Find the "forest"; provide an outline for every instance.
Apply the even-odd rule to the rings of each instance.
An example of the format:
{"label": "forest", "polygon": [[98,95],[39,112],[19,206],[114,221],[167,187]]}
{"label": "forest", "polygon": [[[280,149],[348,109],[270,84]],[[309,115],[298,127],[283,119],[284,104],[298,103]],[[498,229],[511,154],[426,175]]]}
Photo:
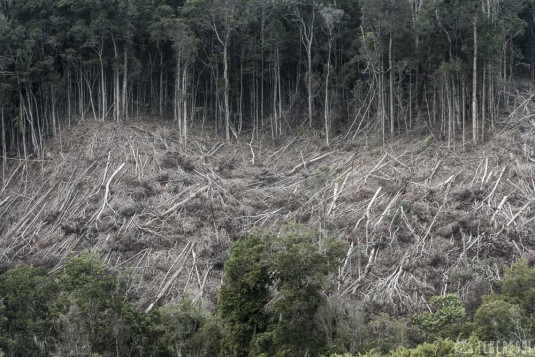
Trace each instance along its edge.
{"label": "forest", "polygon": [[51,356],[299,356],[362,357],[535,356],[535,0],[0,0],[0,357]]}
{"label": "forest", "polygon": [[[153,311],[144,313],[135,307],[132,301],[124,297],[124,285],[119,277],[93,255],[85,254],[67,261],[61,271],[49,274],[43,269],[21,265],[0,274],[0,351],[6,356],[247,356],[415,357],[480,356],[532,356],[535,352],[531,347],[534,340],[534,297],[535,269],[532,258],[521,260],[505,271],[504,279],[496,287],[501,292],[486,295],[471,320],[458,296],[453,294],[431,297],[429,311],[397,318],[382,313],[365,322],[358,309],[344,307],[335,300],[327,301],[322,290],[333,288],[328,283],[328,274],[336,269],[338,257],[344,253],[340,242],[330,242],[323,253],[314,244],[314,233],[295,226],[289,227],[285,236],[268,240],[266,235],[257,233],[234,245],[228,261],[215,315],[202,309],[185,294],[180,301],[164,305]],[[272,299],[270,289],[277,287],[282,297]]]}
{"label": "forest", "polygon": [[372,132],[382,140],[412,130],[424,130],[452,145],[482,142],[511,100],[513,79],[533,80],[535,73],[534,2],[526,0],[344,0],[332,1],[310,0],[190,0],[94,0],[2,0],[0,18],[0,91],[2,152],[39,153],[45,138],[76,121],[85,119],[127,122],[129,118],[147,115],[173,119],[182,140],[186,141],[190,127],[212,127],[228,141],[246,131],[254,138],[267,133],[274,137],[307,129],[317,130],[328,144],[333,136],[355,137],[361,132]]}

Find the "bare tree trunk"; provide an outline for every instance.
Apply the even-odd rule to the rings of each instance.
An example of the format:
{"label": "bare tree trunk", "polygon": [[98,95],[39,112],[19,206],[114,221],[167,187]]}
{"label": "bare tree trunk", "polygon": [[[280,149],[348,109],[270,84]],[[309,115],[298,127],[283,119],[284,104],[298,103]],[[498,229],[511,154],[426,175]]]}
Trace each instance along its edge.
{"label": "bare tree trunk", "polygon": [[125,44],[124,50],[123,77],[123,84],[122,101],[123,109],[122,109],[125,122],[128,118],[128,94],[127,96],[128,88],[128,44]]}
{"label": "bare tree trunk", "polygon": [[330,69],[332,42],[332,36],[333,35],[329,34],[330,37],[328,43],[327,69],[325,85],[325,99],[324,114],[326,142],[326,145],[329,146],[330,123],[329,110],[329,85]]}
{"label": "bare tree trunk", "polygon": [[472,100],[472,140],[474,145],[476,145],[478,141],[478,131],[477,129],[478,125],[477,120],[478,122],[477,94],[477,72],[478,68],[477,64],[478,50],[478,41],[477,22],[478,19],[477,8],[475,16],[474,14],[473,33],[474,44],[473,65],[473,77]]}
{"label": "bare tree trunk", "polygon": [[71,79],[71,71],[70,66],[69,66],[66,72],[67,82],[67,113],[68,125],[69,129],[71,125],[71,86],[72,88]]}
{"label": "bare tree trunk", "polygon": [[466,97],[467,93],[465,81],[465,77],[466,76],[462,75],[462,88],[461,92],[462,102],[462,141],[463,149],[465,146],[465,138],[466,132],[465,134],[466,128],[465,129],[466,120]]}
{"label": "bare tree trunk", "polygon": [[281,70],[281,66],[280,53],[279,44],[277,44],[277,75],[278,81],[277,79],[278,86],[277,91],[278,89],[278,101],[279,123],[279,127],[278,129],[279,135],[282,135],[282,92],[281,87],[282,89]]}
{"label": "bare tree trunk", "polygon": [[483,73],[482,88],[481,109],[481,141],[485,141],[485,130],[486,110],[486,105],[487,97],[486,99],[487,76],[485,62],[483,65]]}
{"label": "bare tree trunk", "polygon": [[89,80],[85,74],[84,75],[83,74],[85,81],[88,88],[89,97],[92,110],[95,121],[97,121],[97,115],[95,109],[93,98],[91,84],[90,86]]}
{"label": "bare tree trunk", "polygon": [[277,131],[278,124],[277,101],[277,74],[276,76],[277,70],[277,59],[275,53],[272,54],[273,60],[273,67],[271,72],[272,78],[272,85],[273,83],[272,92],[272,106],[273,106],[271,118],[271,129],[272,139],[277,135],[276,129]]}
{"label": "bare tree trunk", "polygon": [[106,116],[106,91],[105,84],[104,69],[102,55],[102,51],[99,56],[101,77],[100,79],[101,83],[101,119],[103,122]]}
{"label": "bare tree trunk", "polygon": [[[265,18],[263,15],[261,25],[261,68],[260,91],[260,128],[264,128],[264,73],[265,69],[264,48],[264,40],[265,22]],[[264,11],[263,14],[264,16]]]}
{"label": "bare tree trunk", "polygon": [[393,89],[394,79],[393,56],[392,50],[393,44],[393,37],[390,33],[389,40],[389,94],[390,98],[389,102],[390,106],[390,132],[391,136],[394,136],[395,123],[394,122],[394,100]]}
{"label": "bare tree trunk", "polygon": [[229,33],[226,33],[225,41],[223,45],[224,49],[223,53],[224,75],[224,99],[225,121],[225,135],[228,142],[230,141],[230,118],[229,95],[229,90],[228,57]]}
{"label": "bare tree trunk", "polygon": [[84,80],[82,71],[83,71],[82,67],[80,65],[79,72],[79,80],[78,78],[79,89],[78,106],[79,114],[83,121],[85,115],[84,112],[84,104],[85,99],[84,92],[83,87],[84,89]]}
{"label": "bare tree trunk", "polygon": [[186,97],[187,90],[188,72],[188,68],[187,63],[183,63],[182,85],[181,96],[183,113],[182,114],[182,130],[183,142],[184,148],[187,144],[187,126],[188,122],[187,117],[188,113],[187,112],[188,105],[187,104],[187,95]]}
{"label": "bare tree trunk", "polygon": [[114,118],[118,123],[121,117],[120,112],[120,97],[121,99],[120,92],[120,83],[119,62],[119,58],[115,38],[112,34],[112,39],[114,50],[115,65],[113,69],[114,75]]}
{"label": "bare tree trunk", "polygon": [[176,67],[175,90],[175,103],[173,112],[174,114],[175,124],[178,128],[178,133],[181,139],[182,137],[182,122],[181,118],[182,112],[180,109],[180,90],[181,82],[180,78],[182,71],[180,64],[181,51],[178,51],[176,58]]}
{"label": "bare tree trunk", "polygon": [[5,132],[6,134],[5,123],[4,112],[4,108],[3,104],[0,108],[1,114],[1,131],[2,151],[3,165],[3,169],[5,169],[7,164],[7,146],[6,137]]}
{"label": "bare tree trunk", "polygon": [[308,115],[309,127],[312,127],[313,104],[312,85],[312,64],[311,43],[310,46],[307,46],[307,59],[308,63],[307,76],[307,84],[308,104]]}
{"label": "bare tree trunk", "polygon": [[242,130],[243,122],[243,99],[244,93],[243,95],[244,90],[243,81],[243,65],[244,49],[242,46],[242,51],[240,61],[240,91],[238,107],[239,113],[239,117],[238,134],[240,134]]}
{"label": "bare tree trunk", "polygon": [[314,38],[315,9],[315,4],[313,1],[312,8],[312,12],[311,16],[310,23],[305,23],[305,19],[303,15],[297,9],[295,13],[298,21],[301,37],[302,42],[305,46],[307,54],[307,83],[308,105],[308,117],[309,127],[312,127],[313,105],[312,80],[312,49]]}
{"label": "bare tree trunk", "polygon": [[160,48],[159,43],[158,45],[158,49],[160,57],[159,70],[159,116],[163,118],[163,54],[161,49]]}

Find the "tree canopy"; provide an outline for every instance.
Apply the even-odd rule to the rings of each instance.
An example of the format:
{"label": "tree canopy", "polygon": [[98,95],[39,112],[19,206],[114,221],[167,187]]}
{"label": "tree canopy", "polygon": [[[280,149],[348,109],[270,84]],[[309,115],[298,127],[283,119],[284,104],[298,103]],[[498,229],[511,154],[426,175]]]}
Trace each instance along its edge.
{"label": "tree canopy", "polygon": [[535,72],[533,2],[524,0],[462,1],[428,0],[332,1],[324,0],[266,1],[244,0],[150,0],[77,1],[65,0],[3,0],[0,16],[0,92],[2,153],[15,152],[27,155],[41,150],[43,138],[76,120],[115,120],[120,122],[147,114],[175,120],[181,140],[186,140],[189,127],[211,126],[228,140],[246,131],[254,137],[264,133],[275,137],[308,126],[320,132],[328,145],[330,136],[341,133],[353,137],[363,132],[377,134],[382,138],[417,129],[423,129],[453,145],[461,140],[483,141],[510,100],[509,89],[515,78],[534,78]]}

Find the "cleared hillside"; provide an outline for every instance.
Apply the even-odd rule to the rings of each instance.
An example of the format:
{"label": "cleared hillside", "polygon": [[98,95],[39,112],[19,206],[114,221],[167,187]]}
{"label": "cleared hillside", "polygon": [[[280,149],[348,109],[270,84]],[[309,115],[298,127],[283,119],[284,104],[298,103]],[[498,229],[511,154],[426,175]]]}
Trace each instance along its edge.
{"label": "cleared hillside", "polygon": [[374,136],[360,137],[353,143],[336,137],[328,148],[321,137],[287,137],[274,143],[270,138],[252,141],[244,136],[230,145],[219,140],[211,133],[198,131],[191,136],[185,148],[177,141],[172,125],[161,121],[128,122],[122,125],[87,120],[63,132],[47,143],[43,159],[17,160],[9,158],[0,187],[0,246],[3,268],[26,262],[53,270],[58,269],[66,258],[88,249],[93,250],[126,280],[130,294],[143,308],[190,293],[209,307],[214,305],[222,278],[222,271],[230,246],[253,229],[260,228],[276,231],[286,222],[297,222],[316,229],[323,234],[350,242],[350,248],[337,278],[337,293],[349,301],[362,302],[373,308],[401,314],[422,307],[427,297],[446,291],[459,293],[470,309],[500,274],[500,267],[535,249],[534,221],[535,177],[533,104],[528,94],[508,119],[509,127],[497,132],[486,144],[451,150],[431,137],[417,140],[408,136],[396,138],[384,146]]}

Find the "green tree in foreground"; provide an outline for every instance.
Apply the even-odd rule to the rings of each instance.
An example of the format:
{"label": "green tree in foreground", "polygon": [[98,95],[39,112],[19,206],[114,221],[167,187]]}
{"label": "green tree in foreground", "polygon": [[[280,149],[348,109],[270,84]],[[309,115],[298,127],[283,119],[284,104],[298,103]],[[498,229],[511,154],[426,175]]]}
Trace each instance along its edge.
{"label": "green tree in foreground", "polygon": [[232,249],[229,258],[225,264],[224,281],[219,294],[218,309],[223,321],[224,331],[222,346],[225,355],[238,356],[248,356],[251,339],[257,334],[264,332],[267,324],[267,319],[265,307],[270,298],[270,289],[271,280],[267,257],[267,248],[261,237],[253,236],[245,240],[236,243]]}
{"label": "green tree in foreground", "polygon": [[440,338],[450,338],[455,339],[464,338],[468,336],[470,332],[470,327],[467,319],[465,309],[458,295],[451,294],[443,296],[435,296],[430,299],[429,303],[433,311],[421,313],[414,318],[415,323],[422,328],[429,340],[433,341]]}
{"label": "green tree in foreground", "polygon": [[117,289],[116,277],[107,270],[105,265],[101,263],[93,256],[86,254],[65,263],[65,267],[59,278],[61,289],[62,314],[59,321],[61,332],[60,339],[63,347],[68,349],[62,352],[66,354],[95,353],[102,353],[115,344],[120,351],[126,344],[125,338],[128,334],[123,328],[127,325],[122,315],[124,307],[122,295]]}
{"label": "green tree in foreground", "polygon": [[289,356],[310,354],[315,355],[327,347],[326,338],[316,316],[319,310],[326,302],[329,288],[329,274],[335,271],[345,250],[343,242],[324,242],[316,232],[307,231],[298,226],[291,226],[277,237],[254,235],[240,242],[236,243],[225,266],[225,275],[219,298],[218,310],[223,322],[224,330],[222,344],[223,354],[231,356],[263,355]]}
{"label": "green tree in foreground", "polygon": [[21,265],[0,275],[0,356],[2,351],[8,356],[48,356],[55,335],[54,322],[56,316],[50,302],[57,299],[57,288],[54,282],[43,269],[35,269],[26,265]]}
{"label": "green tree in foreground", "polygon": [[499,340],[503,340],[515,342],[535,342],[535,268],[529,265],[526,259],[522,259],[505,271],[504,280],[498,283],[498,287],[501,288],[501,292],[484,297],[482,306],[476,312],[474,319],[476,329],[475,333],[480,339],[490,341]]}

